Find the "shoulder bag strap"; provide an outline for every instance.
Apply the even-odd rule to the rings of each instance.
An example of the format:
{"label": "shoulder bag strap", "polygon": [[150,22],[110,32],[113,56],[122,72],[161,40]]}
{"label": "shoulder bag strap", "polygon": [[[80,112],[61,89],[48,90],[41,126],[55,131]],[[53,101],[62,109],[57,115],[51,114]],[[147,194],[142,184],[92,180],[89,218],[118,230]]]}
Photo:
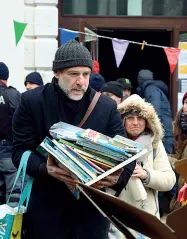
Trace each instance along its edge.
{"label": "shoulder bag strap", "polygon": [[81,121],[78,125],[78,127],[82,127],[83,125],[86,121],[95,107],[100,97],[101,93],[97,92],[95,93],[97,94],[95,94],[93,99],[92,100],[86,113]]}

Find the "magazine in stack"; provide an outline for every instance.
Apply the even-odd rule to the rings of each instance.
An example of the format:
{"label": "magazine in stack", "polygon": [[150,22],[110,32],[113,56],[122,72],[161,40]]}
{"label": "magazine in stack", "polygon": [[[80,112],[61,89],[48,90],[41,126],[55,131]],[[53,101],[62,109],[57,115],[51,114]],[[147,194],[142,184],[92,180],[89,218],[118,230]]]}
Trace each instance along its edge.
{"label": "magazine in stack", "polygon": [[[94,184],[100,180],[122,168],[133,161],[141,157],[146,154],[148,150],[138,143],[121,136],[117,135],[113,138],[107,136],[91,129],[84,129],[61,122],[51,127],[50,133],[53,139],[46,137],[37,149],[42,155],[46,157],[49,154],[53,155],[59,165],[71,172],[71,176],[75,179],[80,181],[83,184],[90,186]],[[79,198],[79,193],[74,186],[67,185],[77,199]]]}

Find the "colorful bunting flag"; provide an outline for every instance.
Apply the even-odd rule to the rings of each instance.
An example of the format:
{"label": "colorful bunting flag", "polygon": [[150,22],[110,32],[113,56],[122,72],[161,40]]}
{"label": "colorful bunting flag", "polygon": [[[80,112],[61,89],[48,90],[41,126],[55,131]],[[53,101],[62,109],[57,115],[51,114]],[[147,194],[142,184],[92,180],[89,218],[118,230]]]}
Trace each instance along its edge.
{"label": "colorful bunting flag", "polygon": [[84,29],[85,33],[85,39],[84,40],[85,42],[96,41],[98,40],[97,34],[93,31],[85,27]]}
{"label": "colorful bunting flag", "polygon": [[14,21],[14,28],[15,34],[16,46],[17,46],[20,40],[27,25],[27,23],[18,22],[14,20],[13,23]]}
{"label": "colorful bunting flag", "polygon": [[62,28],[60,28],[60,37],[61,45],[66,43],[71,40],[75,39],[78,35],[78,31],[74,31]]}
{"label": "colorful bunting flag", "polygon": [[171,75],[173,73],[177,64],[179,55],[181,50],[182,49],[176,48],[164,48],[165,53],[167,57],[170,68]]}
{"label": "colorful bunting flag", "polygon": [[113,48],[115,56],[117,68],[118,66],[118,69],[124,56],[128,47],[129,43],[130,42],[126,40],[112,39]]}

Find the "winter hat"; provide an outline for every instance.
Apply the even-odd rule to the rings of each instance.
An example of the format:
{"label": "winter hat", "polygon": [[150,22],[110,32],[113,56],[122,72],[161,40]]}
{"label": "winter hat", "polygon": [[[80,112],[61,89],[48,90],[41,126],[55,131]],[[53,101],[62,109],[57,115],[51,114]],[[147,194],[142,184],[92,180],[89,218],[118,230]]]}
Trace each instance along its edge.
{"label": "winter hat", "polygon": [[28,74],[25,79],[25,83],[24,81],[25,87],[27,82],[28,82],[36,84],[40,86],[43,85],[43,81],[41,75],[37,72],[33,72],[29,74]]}
{"label": "winter hat", "polygon": [[104,84],[105,84],[105,80],[102,75],[94,73],[93,72],[90,76],[90,79],[89,84],[94,90],[99,91],[100,91]]}
{"label": "winter hat", "polygon": [[93,62],[93,66],[92,73],[99,73],[100,71],[99,62],[95,60]]}
{"label": "winter hat", "polygon": [[142,85],[144,81],[150,80],[154,80],[153,74],[154,73],[147,69],[143,69],[139,71],[137,79],[138,79],[138,84],[141,85]]}
{"label": "winter hat", "polygon": [[80,43],[75,40],[70,40],[72,41],[69,41],[65,44],[60,47],[56,52],[54,61],[53,62],[53,66],[52,70],[55,72],[59,71],[57,70],[62,70],[66,68],[69,68],[79,66],[86,66],[90,68],[92,70],[93,65],[93,61],[90,53],[87,48],[86,48],[80,44]]}
{"label": "winter hat", "polygon": [[9,77],[9,70],[7,66],[2,62],[0,62],[0,79],[3,80],[7,80]]}
{"label": "winter hat", "polygon": [[132,109],[128,111],[123,114],[123,116],[125,119],[132,116],[137,116],[137,117],[141,116],[141,111],[140,110]]}
{"label": "winter hat", "polygon": [[118,97],[121,98],[123,97],[123,89],[120,83],[119,83],[115,81],[109,81],[111,82],[107,82],[103,87],[101,90],[101,92],[108,92],[112,93]]}
{"label": "winter hat", "polygon": [[183,105],[184,103],[184,102],[187,97],[187,92],[186,92],[183,97],[182,102]]}
{"label": "winter hat", "polygon": [[121,78],[117,79],[117,82],[120,83],[124,90],[125,89],[132,88],[132,85],[129,79],[125,78]]}

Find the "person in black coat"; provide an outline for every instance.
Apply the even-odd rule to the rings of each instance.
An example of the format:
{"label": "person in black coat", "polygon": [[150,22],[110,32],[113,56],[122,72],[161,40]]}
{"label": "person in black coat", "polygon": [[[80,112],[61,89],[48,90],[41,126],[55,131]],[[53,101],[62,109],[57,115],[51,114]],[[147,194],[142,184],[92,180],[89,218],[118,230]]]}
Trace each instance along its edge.
{"label": "person in black coat", "polygon": [[[11,86],[7,86],[9,75],[9,70],[5,63],[0,62],[0,205],[6,203],[10,193],[13,186],[17,171],[15,167],[12,162],[12,121],[13,115],[20,102],[21,95],[16,89]],[[20,180],[15,186],[10,199],[9,205],[12,207],[16,207],[19,201],[21,189]]]}
{"label": "person in black coat", "polygon": [[[91,203],[82,195],[77,201],[63,182],[75,182],[70,176],[68,171],[58,168],[51,157],[43,158],[37,153],[36,148],[46,136],[49,136],[49,129],[55,123],[62,121],[74,125],[78,125],[84,116],[96,92],[88,86],[92,65],[91,55],[87,49],[74,40],[72,40],[62,46],[57,50],[53,64],[54,77],[51,83],[22,94],[21,103],[15,114],[13,121],[13,135],[14,139],[13,150],[13,161],[17,168],[20,162],[21,157],[24,151],[31,150],[32,154],[28,161],[27,170],[27,174],[35,178],[27,213],[23,225],[25,238],[30,239],[39,239],[43,238],[48,239],[75,239],[105,239],[107,236],[109,223]],[[120,115],[115,102],[106,96],[101,95],[93,111],[83,126],[83,128],[90,128],[114,138],[117,133],[125,137],[125,132]],[[115,190],[120,192],[126,185],[134,169],[135,163],[131,163],[124,168],[124,170],[119,177],[113,176],[100,181],[99,187],[113,186]],[[117,180],[117,184],[112,183]]]}
{"label": "person in black coat", "polygon": [[153,105],[159,117],[164,128],[165,134],[163,139],[163,143],[167,153],[169,154],[173,154],[174,146],[174,141],[172,129],[172,117],[170,104],[168,98],[168,88],[166,84],[162,81],[158,80],[154,80],[153,74],[154,73],[147,69],[142,69],[138,74],[138,85],[137,91],[138,95],[145,99],[145,100]]}
{"label": "person in black coat", "polygon": [[89,82],[89,86],[95,90],[95,91],[100,92],[101,90],[101,89],[105,83],[105,80],[103,76],[98,73],[91,73]]}
{"label": "person in black coat", "polygon": [[24,83],[27,91],[28,90],[34,89],[43,85],[43,80],[40,74],[41,73],[36,72],[32,72],[28,74],[25,78],[25,82]]}
{"label": "person in black coat", "polygon": [[105,84],[104,85],[101,89],[101,93],[109,97],[114,100],[115,100],[117,105],[121,103],[122,102],[123,94],[123,88],[120,83],[119,83],[115,81],[110,81]]}

